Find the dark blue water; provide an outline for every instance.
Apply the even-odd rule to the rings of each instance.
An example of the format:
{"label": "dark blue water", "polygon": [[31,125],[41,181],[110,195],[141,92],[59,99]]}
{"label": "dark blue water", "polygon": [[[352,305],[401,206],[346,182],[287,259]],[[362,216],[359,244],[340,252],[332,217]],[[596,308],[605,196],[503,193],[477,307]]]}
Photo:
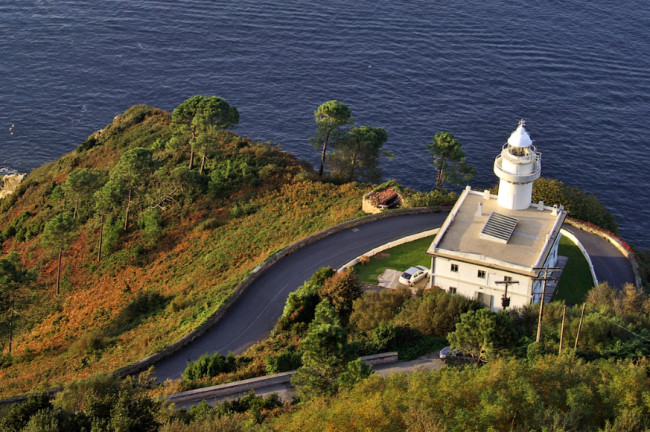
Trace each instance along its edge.
{"label": "dark blue water", "polygon": [[387,148],[396,158],[383,164],[385,176],[421,190],[431,189],[436,178],[425,147],[437,131],[451,131],[462,141],[469,160],[479,171],[473,183],[477,188],[497,183],[491,167],[494,158],[520,118],[525,118],[532,137],[543,156],[543,174],[595,193],[617,217],[624,239],[650,248],[650,216],[648,123],[650,114],[650,5],[644,1],[474,1],[430,2],[420,1],[292,2],[284,0],[222,2],[129,0],[79,1],[46,1],[0,0],[0,170],[28,171],[69,151],[133,104],[144,103],[169,110],[193,94],[219,95],[238,107],[242,118],[236,132],[256,139],[276,142],[299,157],[316,163],[318,156],[307,141],[314,131],[313,111],[324,101],[337,98],[350,106],[358,123],[384,127],[390,136]]}

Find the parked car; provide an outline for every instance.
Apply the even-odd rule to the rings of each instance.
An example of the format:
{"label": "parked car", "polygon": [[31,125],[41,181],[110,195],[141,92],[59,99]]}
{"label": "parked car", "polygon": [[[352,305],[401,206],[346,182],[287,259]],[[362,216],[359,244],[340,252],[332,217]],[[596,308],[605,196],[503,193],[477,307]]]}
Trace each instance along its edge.
{"label": "parked car", "polygon": [[447,346],[443,348],[442,348],[439,354],[440,359],[445,359],[448,357],[452,357],[456,356],[460,354],[460,350],[455,349],[452,351],[450,347],[451,346]]}
{"label": "parked car", "polygon": [[425,277],[429,274],[429,270],[423,266],[419,265],[417,266],[408,268],[405,272],[403,272],[399,279],[399,283],[405,285],[412,286],[419,281]]}

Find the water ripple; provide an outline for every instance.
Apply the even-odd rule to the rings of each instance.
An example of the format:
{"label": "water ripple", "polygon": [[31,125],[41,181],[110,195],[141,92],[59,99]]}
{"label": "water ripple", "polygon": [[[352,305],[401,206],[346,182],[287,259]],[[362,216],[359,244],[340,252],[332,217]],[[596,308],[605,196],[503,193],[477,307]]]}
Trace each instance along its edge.
{"label": "water ripple", "polygon": [[264,141],[273,140],[301,158],[318,159],[307,140],[314,131],[313,111],[321,102],[336,98],[350,105],[359,124],[382,126],[389,132],[388,148],[396,159],[384,165],[385,175],[422,190],[431,188],[435,180],[425,146],[439,130],[451,130],[463,142],[469,161],[479,169],[475,182],[479,187],[495,184],[490,162],[521,116],[527,119],[532,136],[544,156],[544,173],[596,193],[616,215],[625,238],[650,248],[650,232],[646,229],[650,197],[633,191],[649,186],[646,127],[650,107],[650,10],[639,0],[589,2],[530,0],[434,4],[425,1],[327,2],[300,5],[293,2],[243,0],[238,2],[185,0],[175,2],[107,0],[103,2],[54,1],[0,2],[0,52],[4,61],[0,62],[0,169],[29,170],[68,151],[134,103],[145,103],[169,110],[192,94],[218,94],[237,106],[242,116],[237,132]]}

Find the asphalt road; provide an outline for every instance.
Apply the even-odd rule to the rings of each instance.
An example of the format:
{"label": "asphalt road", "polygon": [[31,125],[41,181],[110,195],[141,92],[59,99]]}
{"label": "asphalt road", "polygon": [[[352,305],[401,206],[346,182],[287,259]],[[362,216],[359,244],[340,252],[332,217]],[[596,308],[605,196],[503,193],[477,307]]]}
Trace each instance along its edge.
{"label": "asphalt road", "polygon": [[[448,213],[429,214],[400,216],[384,219],[340,232],[318,241],[280,260],[253,282],[218,323],[189,345],[154,365],[157,379],[161,381],[180,378],[188,362],[198,359],[202,354],[218,352],[224,356],[229,350],[237,355],[255,343],[267,337],[282,312],[288,295],[312,276],[317,269],[326,266],[338,268],[354,258],[378,246],[406,236],[439,227]],[[627,282],[634,282],[634,274],[630,264],[612,244],[597,236],[570,226],[564,226],[576,235],[590,255],[599,281],[608,281],[613,287],[620,287]]]}
{"label": "asphalt road", "polygon": [[188,362],[198,359],[202,354],[218,352],[224,356],[229,350],[238,355],[250,346],[266,337],[270,332],[281,314],[289,294],[311,277],[315,271],[324,266],[338,268],[354,258],[378,246],[403,237],[438,227],[443,223],[448,213],[434,213],[419,215],[407,215],[388,218],[337,233],[316,242],[280,260],[252,283],[220,321],[203,335],[186,347],[155,364],[157,380],[163,381],[168,378],[179,379]]}
{"label": "asphalt road", "polygon": [[575,235],[586,249],[591,259],[598,282],[607,282],[613,287],[622,288],[625,283],[635,283],[635,276],[631,265],[627,258],[623,256],[619,250],[608,241],[603,238],[566,224],[562,227]]}

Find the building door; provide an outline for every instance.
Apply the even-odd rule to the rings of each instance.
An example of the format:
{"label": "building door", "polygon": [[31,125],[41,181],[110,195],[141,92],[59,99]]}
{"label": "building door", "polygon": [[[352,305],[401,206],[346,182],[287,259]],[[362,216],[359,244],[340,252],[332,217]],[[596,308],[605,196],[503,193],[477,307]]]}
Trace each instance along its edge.
{"label": "building door", "polygon": [[492,307],[493,297],[494,296],[490,295],[480,292],[477,292],[477,299],[484,305],[491,308]]}

